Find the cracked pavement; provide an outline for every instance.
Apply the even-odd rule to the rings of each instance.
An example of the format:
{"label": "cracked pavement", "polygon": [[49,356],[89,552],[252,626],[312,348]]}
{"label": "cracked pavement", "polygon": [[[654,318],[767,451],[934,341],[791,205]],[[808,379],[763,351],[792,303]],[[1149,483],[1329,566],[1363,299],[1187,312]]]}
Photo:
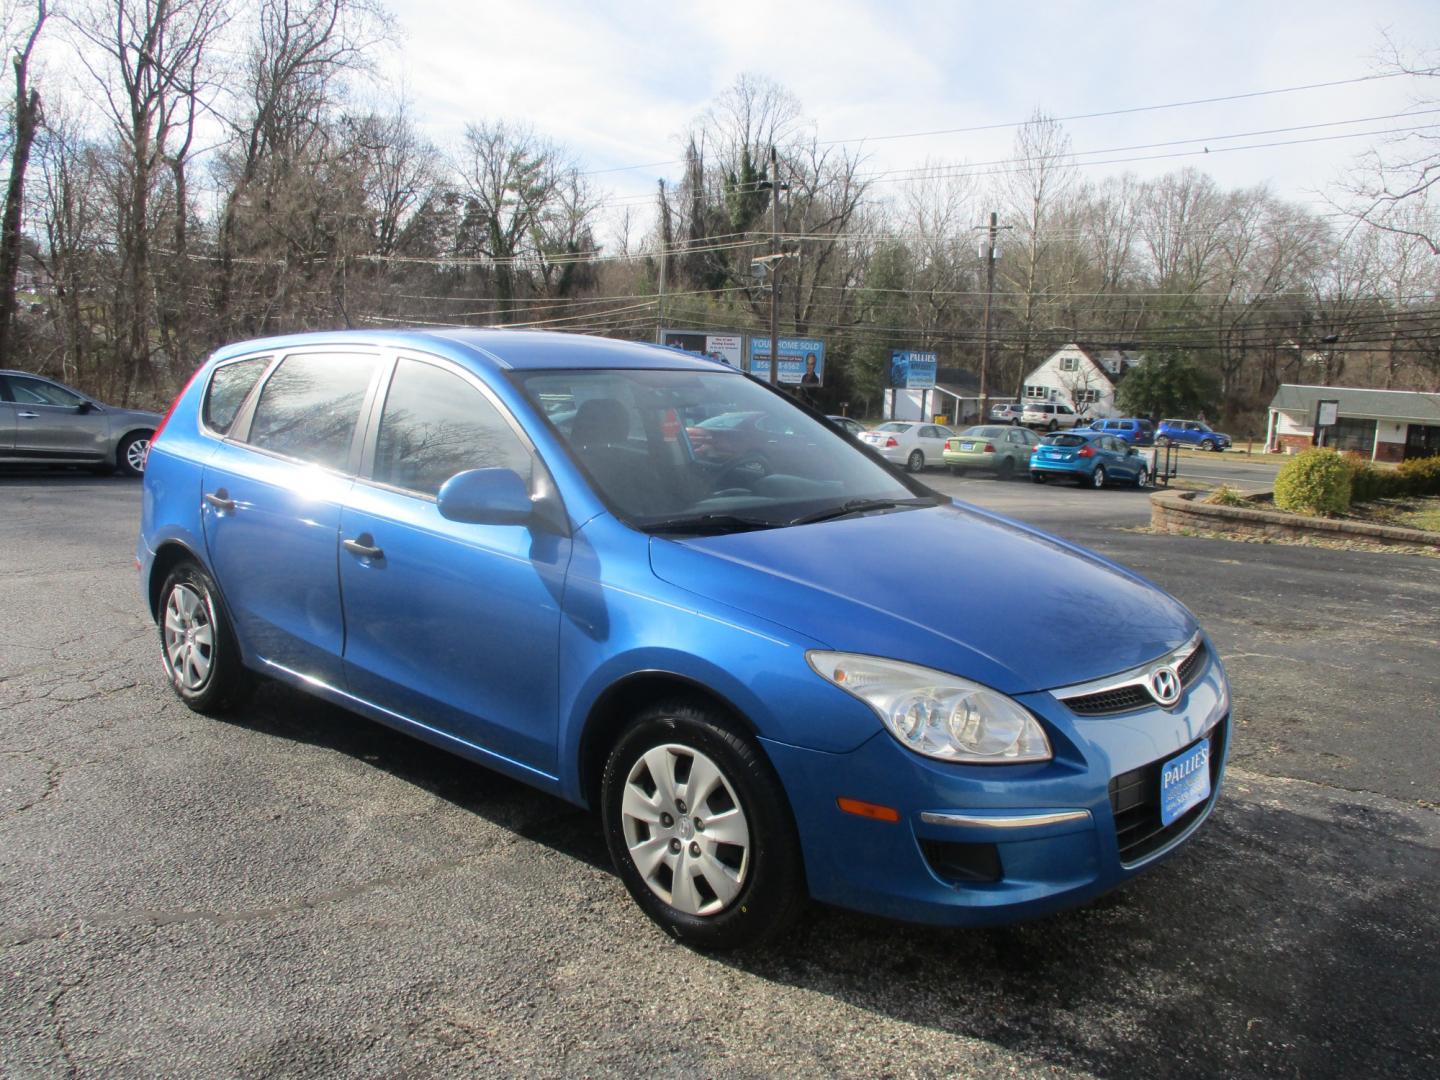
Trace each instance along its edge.
{"label": "cracked pavement", "polygon": [[598,824],[583,812],[349,714],[271,685],[229,722],[192,715],[167,690],[131,563],[140,503],[137,484],[57,472],[0,476],[0,996],[0,1076],[754,1075],[1345,1076],[1432,1077],[1440,1073],[1440,783],[1440,565],[1412,556],[1242,544],[1125,532],[1147,515],[1142,495],[930,477],[935,486],[1074,538],[1136,568],[1186,601],[1211,631],[1229,667],[1237,713],[1230,776],[1212,821],[1182,854],[1089,908],[1018,927],[950,933],[814,908],[799,932],[765,954],[713,958],[688,952],[654,931],[610,871]]}

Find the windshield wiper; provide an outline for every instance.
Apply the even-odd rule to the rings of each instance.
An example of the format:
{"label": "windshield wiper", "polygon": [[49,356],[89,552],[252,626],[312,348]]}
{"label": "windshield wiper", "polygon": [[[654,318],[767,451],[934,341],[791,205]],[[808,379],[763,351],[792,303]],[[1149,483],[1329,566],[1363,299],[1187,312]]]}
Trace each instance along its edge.
{"label": "windshield wiper", "polygon": [[666,519],[651,523],[644,523],[639,526],[643,531],[653,534],[676,533],[692,533],[696,534],[737,532],[775,528],[782,523],[730,514],[708,513]]}
{"label": "windshield wiper", "polygon": [[789,521],[788,525],[801,525],[836,519],[855,514],[906,507],[934,506],[935,502],[930,498],[889,500],[883,499],[851,499],[840,505],[797,517]]}

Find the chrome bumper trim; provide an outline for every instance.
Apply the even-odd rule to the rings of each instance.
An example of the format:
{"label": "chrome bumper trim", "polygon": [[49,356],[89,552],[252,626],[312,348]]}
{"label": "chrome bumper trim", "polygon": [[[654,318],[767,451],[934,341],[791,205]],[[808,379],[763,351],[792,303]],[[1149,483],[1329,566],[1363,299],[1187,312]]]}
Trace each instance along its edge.
{"label": "chrome bumper trim", "polygon": [[1071,822],[1088,821],[1091,817],[1090,811],[1081,809],[1046,813],[1005,816],[981,816],[957,813],[923,812],[919,815],[923,823],[935,825],[957,827],[973,827],[1006,830],[1033,828]]}

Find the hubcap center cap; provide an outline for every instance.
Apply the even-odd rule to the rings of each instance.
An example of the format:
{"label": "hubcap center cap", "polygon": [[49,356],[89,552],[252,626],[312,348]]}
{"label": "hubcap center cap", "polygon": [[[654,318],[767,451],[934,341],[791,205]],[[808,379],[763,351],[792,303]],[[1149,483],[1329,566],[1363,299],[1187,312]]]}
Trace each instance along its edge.
{"label": "hubcap center cap", "polygon": [[679,837],[683,840],[690,840],[694,835],[695,831],[693,822],[691,818],[687,816],[683,816],[678,819],[677,826],[677,830]]}

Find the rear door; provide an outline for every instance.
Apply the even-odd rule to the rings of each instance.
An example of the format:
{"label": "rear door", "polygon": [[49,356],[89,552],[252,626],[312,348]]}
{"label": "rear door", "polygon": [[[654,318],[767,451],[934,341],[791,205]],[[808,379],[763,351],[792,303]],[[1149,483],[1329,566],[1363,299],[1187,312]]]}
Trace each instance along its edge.
{"label": "rear door", "polygon": [[209,559],[246,653],[266,664],[343,689],[343,633],[337,564],[341,505],[352,484],[360,449],[359,420],[368,406],[379,370],[380,355],[354,350],[313,348],[286,354],[268,374],[258,394],[248,401],[204,469],[202,510]]}
{"label": "rear door", "polygon": [[562,590],[571,550],[570,538],[542,528],[457,522],[441,517],[435,498],[446,479],[465,470],[497,467],[513,469],[536,491],[551,484],[527,437],[477,376],[440,359],[402,356],[396,360],[368,442],[362,476],[349,493],[341,516],[340,574],[346,623],[345,668],[350,692],[387,709],[548,774],[555,773],[558,651]]}

